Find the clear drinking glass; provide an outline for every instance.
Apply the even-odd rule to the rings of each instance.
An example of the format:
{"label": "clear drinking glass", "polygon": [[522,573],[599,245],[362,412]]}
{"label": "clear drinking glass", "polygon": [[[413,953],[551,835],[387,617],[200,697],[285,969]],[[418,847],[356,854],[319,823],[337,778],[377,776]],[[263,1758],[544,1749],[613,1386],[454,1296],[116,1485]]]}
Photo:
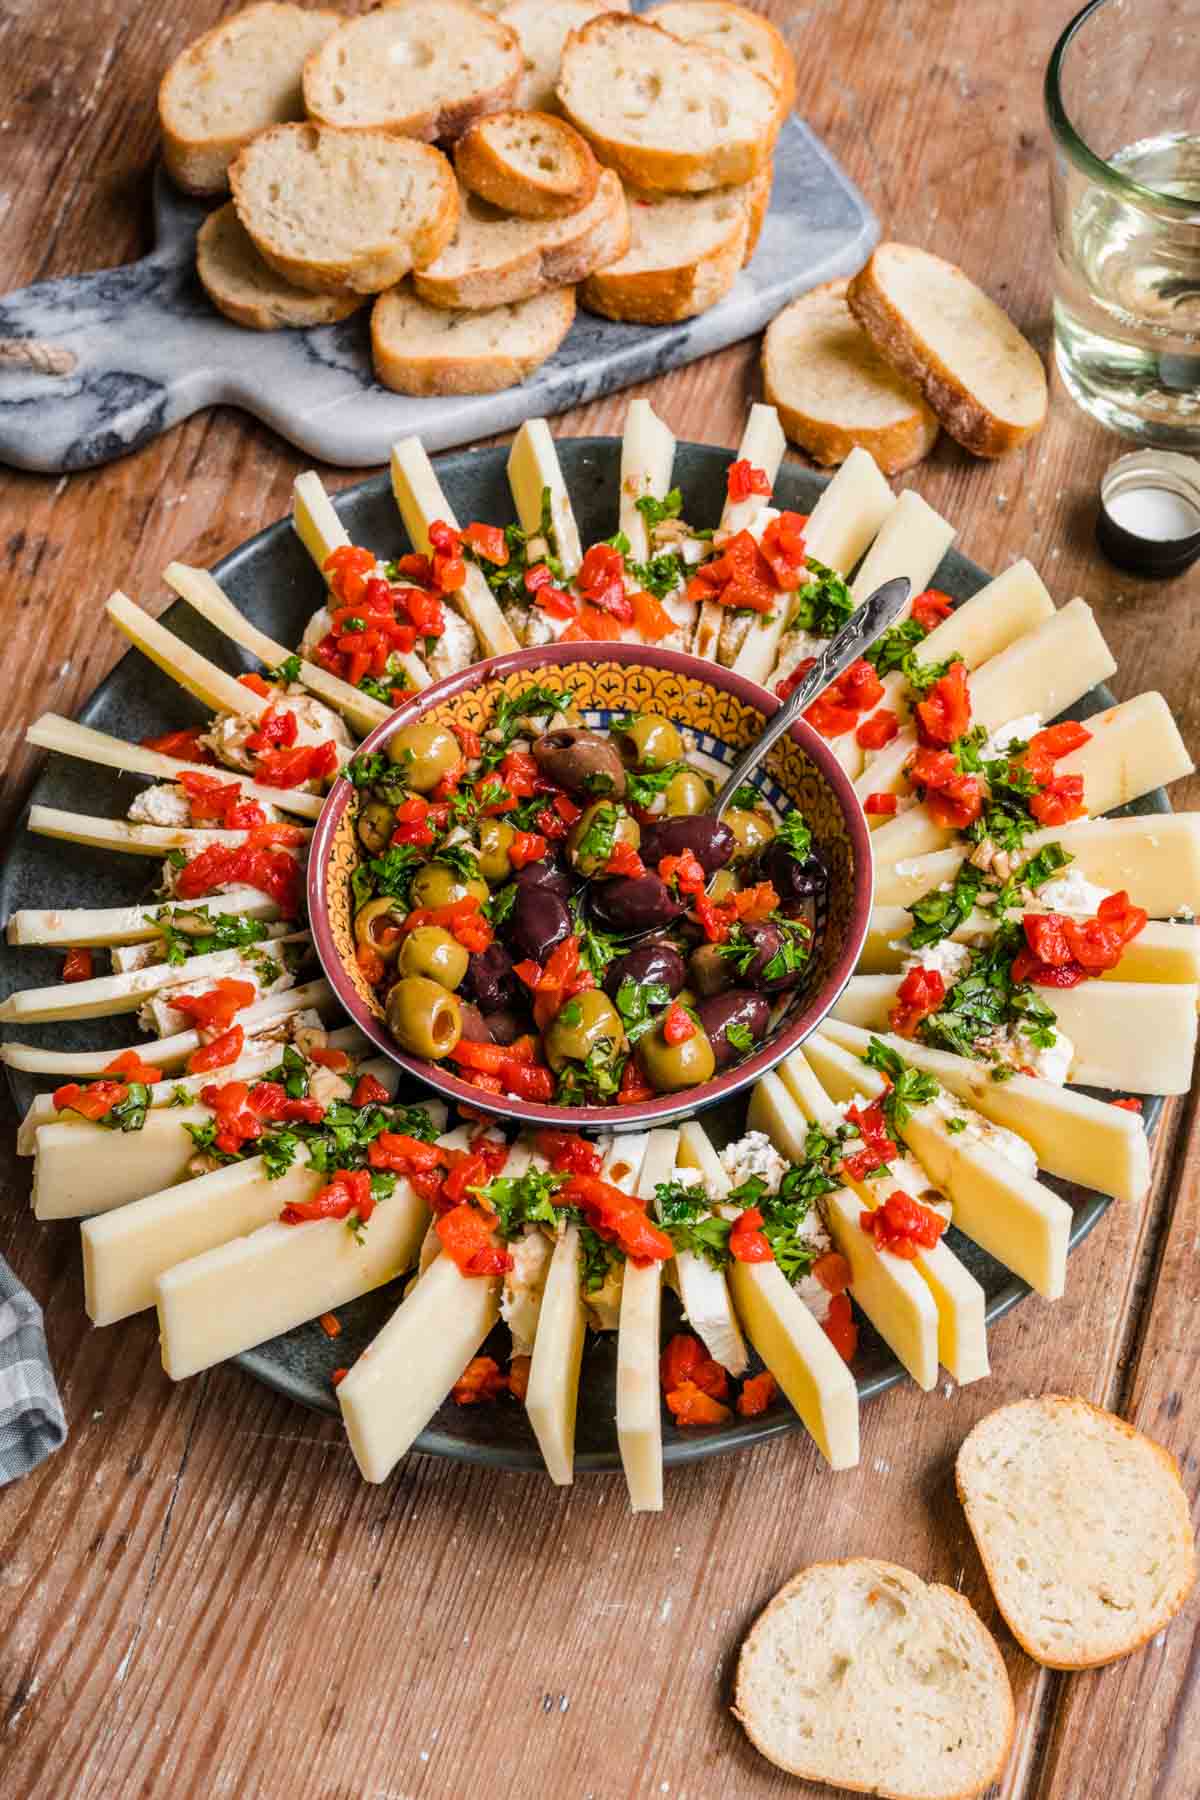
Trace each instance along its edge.
{"label": "clear drinking glass", "polygon": [[1079,404],[1110,427],[1129,437],[1183,451],[1200,452],[1200,0],[1092,0],[1067,27],[1054,50],[1046,76],[1045,99],[1054,142],[1051,191],[1056,250],[1054,315],[1056,358],[1065,385]]}

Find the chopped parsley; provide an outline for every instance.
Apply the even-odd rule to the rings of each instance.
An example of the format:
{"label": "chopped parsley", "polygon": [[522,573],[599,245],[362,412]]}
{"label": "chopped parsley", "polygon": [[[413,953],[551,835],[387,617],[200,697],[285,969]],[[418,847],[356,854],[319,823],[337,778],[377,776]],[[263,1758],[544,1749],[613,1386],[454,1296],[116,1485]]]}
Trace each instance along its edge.
{"label": "chopped parsley", "polygon": [[914,656],[906,657],[903,667],[903,672],[909,685],[919,696],[924,697],[932,686],[945,675],[953,664],[964,659],[956,652],[944,661],[925,664],[918,662]]}
{"label": "chopped parsley", "polygon": [[754,1047],[755,1040],[748,1026],[743,1022],[736,1020],[732,1020],[726,1025],[724,1034],[727,1042],[735,1049],[743,1053],[748,1051]]}
{"label": "chopped parsley", "polygon": [[568,693],[536,684],[514,696],[503,695],[498,702],[492,723],[482,741],[479,773],[486,773],[501,761],[515,740],[523,734],[523,727],[531,717],[559,714],[570,709],[573,701]]}
{"label": "chopped parsley", "polygon": [[648,528],[652,529],[665,520],[679,517],[682,510],[682,492],[677,486],[671,489],[662,499],[649,495],[644,495],[635,502],[636,508],[645,520]]}
{"label": "chopped parsley", "polygon": [[862,1060],[889,1077],[892,1084],[882,1098],[881,1104],[892,1138],[898,1139],[914,1108],[929,1104],[937,1098],[939,1087],[935,1078],[916,1069],[877,1037],[872,1037]]}
{"label": "chopped parsley", "polygon": [[846,581],[834,570],[809,557],[806,565],[814,578],[798,590],[794,609],[787,630],[804,630],[821,637],[833,637],[854,611],[854,603]]}
{"label": "chopped parsley", "polygon": [[753,810],[762,804],[763,797],[759,789],[750,783],[743,783],[735,791],[731,799],[730,804],[733,808],[741,810]]}
{"label": "chopped parsley", "polygon": [[390,845],[383,856],[358,865],[352,873],[352,891],[355,907],[360,907],[375,895],[386,896],[396,900],[407,910],[413,876],[427,858],[415,845]]}
{"label": "chopped parsley", "polygon": [[661,552],[644,563],[628,562],[628,570],[641,588],[661,600],[678,588],[683,577],[684,567],[681,556],[675,552]]}
{"label": "chopped parsley", "polygon": [[901,623],[892,627],[863,652],[864,659],[872,665],[880,679],[897,670],[904,670],[906,661],[928,634],[925,628],[917,619],[911,617]]}
{"label": "chopped parsley", "polygon": [[631,1046],[655,1025],[655,1013],[669,1005],[671,996],[668,985],[660,982],[638,982],[628,977],[621,982],[614,1002],[625,1027],[627,1039]]}
{"label": "chopped parsley", "polygon": [[124,1132],[140,1131],[143,1127],[151,1097],[150,1087],[143,1083],[133,1082],[128,1085],[128,1093],[124,1099],[110,1108],[100,1121],[104,1126]]}
{"label": "chopped parsley", "polygon": [[268,671],[266,678],[270,683],[285,686],[299,682],[301,667],[301,657],[297,654],[291,654],[275,668]]}
{"label": "chopped parsley", "polygon": [[[779,946],[756,976],[757,980],[772,981],[802,968],[809,958],[809,927],[801,920],[787,919],[776,913],[771,915],[770,921],[780,933]],[[732,963],[735,974],[746,977],[762,947],[757,938],[751,936],[740,922],[734,924],[726,941],[716,946],[719,955]]]}
{"label": "chopped parsley", "polygon": [[268,926],[261,921],[236,913],[210,914],[207,906],[170,905],[160,908],[153,914],[152,921],[164,944],[166,962],[171,965],[183,964],[189,957],[226,949],[244,949],[261,943],[268,935]]}
{"label": "chopped parsley", "polygon": [[619,1091],[621,1076],[627,1059],[621,1052],[615,1040],[602,1036],[593,1043],[584,1063],[568,1062],[560,1073],[555,1095],[555,1104],[569,1106],[603,1105],[613,1100]]}
{"label": "chopped parsley", "polygon": [[812,848],[812,833],[802,813],[794,807],[781,821],[777,827],[774,840],[797,862],[804,863],[810,859]]}
{"label": "chopped parsley", "polygon": [[612,855],[623,810],[613,804],[602,803],[596,806],[584,832],[575,847],[576,858],[581,862],[586,859],[599,869],[604,869]]}
{"label": "chopped parsley", "polygon": [[[507,561],[499,566],[474,550],[469,541],[464,540],[461,553],[478,566],[501,607],[528,607],[531,597],[523,581],[527,568],[544,563],[549,567],[555,583],[561,584],[564,576],[553,518],[553,509],[549,486],[543,486],[538,529],[527,533],[519,524],[513,523],[504,528],[504,538],[508,553]],[[528,545],[538,539],[544,540],[546,553],[530,559]]]}
{"label": "chopped parsley", "polygon": [[992,912],[1000,919],[1008,909],[1022,904],[1022,892],[1036,890],[1073,861],[1074,857],[1058,841],[1043,847],[1003,884],[991,905]]}
{"label": "chopped parsley", "polygon": [[1024,1033],[1036,1048],[1050,1048],[1056,1041],[1055,1014],[1029,983],[1013,983],[1011,966],[1024,941],[1020,923],[1008,920],[999,925],[990,944],[973,950],[965,973],[949,989],[939,1010],[922,1020],[917,1032],[928,1045],[976,1060],[992,1060],[978,1048],[978,1040],[998,1034]]}
{"label": "chopped parsley", "polygon": [[526,1225],[542,1224],[557,1225],[559,1213],[554,1204],[554,1195],[567,1179],[566,1174],[550,1170],[531,1169],[518,1177],[498,1176],[485,1185],[471,1190],[485,1207],[497,1214],[499,1235],[507,1242],[522,1234]]}
{"label": "chopped parsley", "polygon": [[591,1227],[582,1224],[578,1226],[580,1253],[580,1282],[583,1293],[594,1293],[604,1286],[613,1263],[618,1260],[618,1253]]}
{"label": "chopped parsley", "polygon": [[949,937],[969,918],[977,903],[979,894],[986,881],[985,872],[965,860],[959,867],[950,890],[946,892],[935,890],[924,896],[907,909],[914,922],[906,941],[915,950],[936,944]]}
{"label": "chopped parsley", "polygon": [[394,670],[389,669],[385,677],[379,677],[369,674],[362,676],[357,685],[359,691],[389,707],[393,704],[393,692],[407,690],[411,684],[406,670],[401,667]]}
{"label": "chopped parsley", "polygon": [[484,914],[495,929],[501,926],[510,916],[516,903],[519,891],[516,883],[511,881],[504,886],[493,892],[483,906]]}
{"label": "chopped parsley", "polygon": [[677,761],[660,769],[627,772],[626,783],[626,799],[629,805],[649,809],[654,799],[665,791],[676,775],[690,767],[685,761]]}

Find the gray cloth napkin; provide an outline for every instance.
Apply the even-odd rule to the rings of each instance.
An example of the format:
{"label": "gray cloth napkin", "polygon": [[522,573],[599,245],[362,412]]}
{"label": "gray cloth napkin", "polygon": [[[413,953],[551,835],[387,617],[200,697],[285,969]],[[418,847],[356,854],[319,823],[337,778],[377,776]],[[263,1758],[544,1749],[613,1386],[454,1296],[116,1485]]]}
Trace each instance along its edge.
{"label": "gray cloth napkin", "polygon": [[66,1421],[49,1360],[40,1307],[15,1278],[5,1261],[0,1257],[0,1486],[27,1474],[62,1445],[66,1436]]}

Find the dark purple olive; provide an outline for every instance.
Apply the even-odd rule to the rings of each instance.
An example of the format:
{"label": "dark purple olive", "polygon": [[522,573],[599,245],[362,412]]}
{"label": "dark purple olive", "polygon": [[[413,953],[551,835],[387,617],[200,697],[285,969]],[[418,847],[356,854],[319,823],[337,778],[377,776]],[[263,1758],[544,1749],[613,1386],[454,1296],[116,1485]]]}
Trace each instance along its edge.
{"label": "dark purple olive", "polygon": [[623,797],[626,790],[625,769],[616,747],[607,736],[587,728],[562,726],[545,733],[533,742],[532,752],[545,776],[574,795],[585,794],[592,798]]}
{"label": "dark purple olive", "polygon": [[746,1054],[746,1046],[730,1042],[727,1032],[729,1026],[743,1026],[757,1047],[768,1029],[771,1010],[770,1003],[762,994],[739,988],[702,1000],[697,1009],[700,1023],[712,1046],[718,1072]]}
{"label": "dark purple olive", "polygon": [[755,954],[744,968],[733,958],[733,970],[735,977],[740,984],[768,993],[784,992],[798,985],[805,975],[805,967],[799,967],[767,980],[765,970],[780,949],[783,942],[783,934],[777,925],[766,922],[746,925],[741,928],[746,939],[755,946]]}
{"label": "dark purple olive", "polygon": [[528,1012],[513,1008],[504,1008],[487,1013],[485,1022],[491,1041],[504,1046],[510,1045],[523,1035],[531,1030],[531,1023]]}
{"label": "dark purple olive", "polygon": [[600,922],[610,930],[619,933],[629,933],[662,928],[674,922],[685,910],[683,904],[673,897],[662,880],[654,873],[637,877],[622,877],[596,884],[591,891],[593,909]]}
{"label": "dark purple olive", "polygon": [[657,868],[662,857],[680,855],[687,849],[693,853],[709,878],[729,863],[736,846],[734,834],[726,824],[708,815],[668,817],[643,827],[640,852],[643,862],[649,867]]}
{"label": "dark purple olive", "polygon": [[603,985],[609,997],[615,999],[622,983],[629,979],[640,985],[665,984],[673,998],[684,985],[686,976],[684,959],[678,950],[668,942],[653,942],[637,946],[614,960],[606,971]]}
{"label": "dark purple olive", "polygon": [[518,891],[515,903],[504,928],[509,943],[519,960],[527,958],[543,964],[553,948],[572,933],[571,916],[565,901],[549,887],[523,885]]}
{"label": "dark purple olive", "polygon": [[574,884],[570,876],[555,864],[543,858],[527,864],[513,874],[512,880],[518,887],[541,888],[557,894],[561,899],[566,900],[573,891]]}
{"label": "dark purple olive", "polygon": [[737,978],[731,961],[721,955],[718,946],[707,942],[699,945],[692,951],[687,966],[689,986],[702,997],[710,997],[724,993]]}
{"label": "dark purple olive", "polygon": [[520,984],[513,972],[512,960],[504,946],[494,942],[483,951],[471,954],[460,991],[463,998],[474,1002],[484,1013],[509,1004],[519,996]]}
{"label": "dark purple olive", "polygon": [[464,1041],[482,1043],[495,1041],[487,1023],[479,1009],[473,1002],[460,1000],[461,1024],[461,1036]]}
{"label": "dark purple olive", "polygon": [[781,900],[809,898],[819,892],[828,884],[828,874],[823,861],[818,853],[813,852],[802,863],[789,853],[785,844],[776,840],[765,847],[758,859],[758,869],[760,878],[771,882]]}

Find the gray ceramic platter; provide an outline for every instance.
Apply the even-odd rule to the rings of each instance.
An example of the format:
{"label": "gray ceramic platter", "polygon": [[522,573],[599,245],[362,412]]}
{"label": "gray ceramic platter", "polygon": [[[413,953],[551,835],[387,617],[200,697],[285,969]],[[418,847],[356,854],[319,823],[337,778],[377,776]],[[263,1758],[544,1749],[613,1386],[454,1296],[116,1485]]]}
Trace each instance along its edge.
{"label": "gray ceramic platter", "polygon": [[[0,880],[0,910],[5,917],[21,906],[121,905],[145,897],[148,874],[138,858],[110,855],[35,837],[22,830],[11,843]],[[253,537],[218,565],[214,573],[242,610],[273,637],[295,643],[324,595],[323,584],[286,520]],[[329,1376],[336,1365],[350,1365],[390,1315],[401,1295],[396,1282],[339,1311],[343,1334],[331,1342],[315,1322],[266,1343],[237,1359],[250,1373],[291,1398],[323,1412],[337,1411]],[[203,710],[135,651],[123,658],[79,712],[86,724],[132,740],[203,720]],[[513,1470],[542,1467],[523,1409],[509,1403],[462,1409],[447,1401],[416,1442],[421,1451]],[[582,1369],[576,1464],[582,1471],[618,1468],[615,1434],[615,1335],[590,1336]],[[585,542],[608,535],[617,519],[619,439],[585,438],[557,442]],[[441,456],[437,473],[459,518],[502,522],[512,518],[503,447]],[[114,773],[52,754],[36,780],[30,801],[115,817],[123,816],[137,784]],[[353,540],[391,556],[407,548],[385,475],[340,493],[335,504]],[[701,1435],[685,1436],[664,1420],[664,1461],[674,1465],[726,1451],[797,1428],[791,1408],[781,1401],[768,1414]],[[730,452],[715,446],[680,443],[673,476],[686,494],[688,516],[698,524],[715,522],[721,511]],[[952,1228],[947,1240],[985,1287],[989,1325],[1030,1293],[1028,1287]],[[253,665],[180,602],[163,615],[172,631],[236,674]],[[863,1400],[903,1379],[903,1369],[862,1319],[855,1371]],[[58,956],[0,945],[0,994],[58,979]],[[22,1037],[89,1049],[119,1043],[119,1026],[99,1021],[54,1027],[23,1027]],[[775,489],[783,505],[808,513],[827,479],[785,462]],[[951,550],[935,574],[934,585],[962,601],[989,579],[977,565]],[[1110,1201],[1094,1191],[1050,1181],[1073,1206],[1072,1249],[1096,1225]],[[719,1144],[741,1133],[744,1109],[740,1102],[705,1114],[705,1124]],[[1114,703],[1106,687],[1096,687],[1072,712],[1083,718]],[[35,1083],[10,1071],[13,1099],[23,1112]],[[1160,789],[1126,810],[1151,813],[1171,810]],[[1152,1131],[1163,1103],[1155,1097],[1146,1101],[1145,1124]],[[679,1315],[668,1293],[665,1331],[671,1333]],[[493,1348],[506,1355],[506,1332],[499,1328]]]}

